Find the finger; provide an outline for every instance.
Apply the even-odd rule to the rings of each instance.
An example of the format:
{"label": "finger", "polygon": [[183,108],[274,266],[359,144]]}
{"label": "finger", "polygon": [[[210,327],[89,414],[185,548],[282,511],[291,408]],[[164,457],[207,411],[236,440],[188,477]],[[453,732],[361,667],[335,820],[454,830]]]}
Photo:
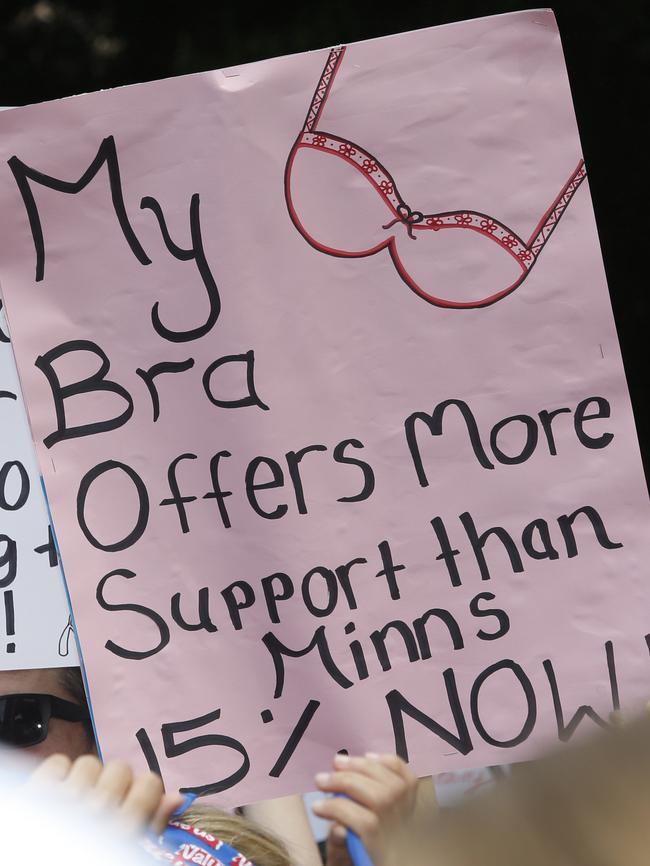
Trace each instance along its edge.
{"label": "finger", "polygon": [[109,762],[104,766],[93,791],[92,800],[95,807],[100,809],[109,808],[118,808],[127,795],[133,782],[133,774],[129,765],[123,761],[116,760]]}
{"label": "finger", "polygon": [[409,785],[417,783],[417,777],[404,760],[395,754],[380,754],[375,756],[370,753],[380,763],[398,775]]}
{"label": "finger", "polygon": [[350,769],[336,771],[330,774],[319,774],[316,778],[317,785],[321,790],[336,793],[342,793],[376,811],[385,812],[389,810],[400,809],[411,805],[416,793],[416,781],[407,784],[401,776],[371,759],[361,758],[352,758],[342,764]]}
{"label": "finger", "polygon": [[347,830],[343,825],[336,823],[330,827],[327,839],[326,846],[326,856],[325,863],[329,866],[352,866],[352,864],[346,844]]}
{"label": "finger", "polygon": [[64,781],[68,774],[72,765],[71,760],[66,756],[62,754],[55,754],[50,756],[39,764],[30,776],[28,784],[34,783],[39,784],[49,784],[58,783]]}
{"label": "finger", "polygon": [[334,759],[333,764],[336,769],[342,771],[351,771],[358,772],[380,781],[384,781],[387,775],[391,771],[376,760],[367,756],[353,756],[342,754],[337,754]]}
{"label": "finger", "polygon": [[378,833],[380,826],[378,816],[369,809],[350,799],[337,797],[333,797],[312,803],[312,810],[317,816],[337,823],[354,831],[365,843]]}
{"label": "finger", "polygon": [[398,796],[405,787],[415,789],[417,779],[400,758],[394,755],[381,756],[370,753],[363,757],[350,756],[341,754],[335,756],[334,765],[337,770],[358,772],[374,779],[382,785],[390,788],[394,796]]}
{"label": "finger", "polygon": [[[405,788],[406,795],[412,804],[421,798],[421,793],[422,785],[416,774],[412,771],[406,762],[401,758],[395,754],[381,754],[376,758],[382,765],[390,769],[396,776],[400,778]],[[432,778],[428,776],[433,800],[435,804],[435,791]]]}
{"label": "finger", "polygon": [[97,757],[90,755],[85,755],[78,758],[73,762],[64,784],[66,789],[76,795],[80,795],[92,790],[97,782],[102,771],[102,765]]}
{"label": "finger", "polygon": [[164,794],[154,815],[150,823],[151,829],[158,834],[162,833],[168,824],[174,814],[181,806],[185,799],[183,795],[179,793]]}
{"label": "finger", "polygon": [[354,771],[337,771],[332,773],[318,773],[315,778],[317,787],[324,792],[344,794],[351,799],[372,810],[380,810],[394,801],[393,790],[390,786],[383,784],[375,779]]}
{"label": "finger", "polygon": [[329,837],[335,845],[345,846],[347,838],[347,829],[343,824],[333,823],[329,832]]}
{"label": "finger", "polygon": [[50,755],[50,757],[41,762],[31,774],[27,780],[25,787],[29,789],[42,787],[44,785],[48,786],[57,785],[64,781],[69,773],[73,762],[65,755]]}
{"label": "finger", "polygon": [[157,812],[164,794],[164,788],[161,778],[153,773],[146,773],[136,777],[130,789],[119,810],[120,822],[126,833],[137,833],[148,825]]}

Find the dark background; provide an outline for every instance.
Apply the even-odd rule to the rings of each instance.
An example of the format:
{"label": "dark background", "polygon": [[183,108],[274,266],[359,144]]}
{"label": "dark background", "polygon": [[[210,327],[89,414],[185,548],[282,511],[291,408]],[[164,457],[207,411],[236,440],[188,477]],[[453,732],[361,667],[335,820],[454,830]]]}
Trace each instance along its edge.
{"label": "dark background", "polygon": [[[239,0],[214,0],[211,4],[92,0],[42,0],[38,2],[0,0],[0,105],[18,105],[126,84],[231,65],[470,18],[527,8],[525,3],[405,0],[380,5],[369,0],[311,0],[299,4],[271,2],[259,6]],[[650,470],[650,410],[646,396],[648,375],[646,365],[650,311],[646,278],[647,262],[650,255],[650,213],[643,210],[648,195],[648,140],[650,105],[650,3],[628,0],[615,4],[558,0],[554,6],[563,40],[612,297],[646,470]]]}

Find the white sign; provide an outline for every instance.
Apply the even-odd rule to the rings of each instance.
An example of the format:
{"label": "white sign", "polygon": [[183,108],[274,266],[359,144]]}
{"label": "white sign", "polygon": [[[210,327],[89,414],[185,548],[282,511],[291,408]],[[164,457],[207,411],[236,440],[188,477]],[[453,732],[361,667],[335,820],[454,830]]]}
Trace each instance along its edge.
{"label": "white sign", "polygon": [[79,663],[66,595],[40,477],[35,460],[35,453],[6,324],[0,303],[0,472],[0,670],[44,668],[75,665]]}

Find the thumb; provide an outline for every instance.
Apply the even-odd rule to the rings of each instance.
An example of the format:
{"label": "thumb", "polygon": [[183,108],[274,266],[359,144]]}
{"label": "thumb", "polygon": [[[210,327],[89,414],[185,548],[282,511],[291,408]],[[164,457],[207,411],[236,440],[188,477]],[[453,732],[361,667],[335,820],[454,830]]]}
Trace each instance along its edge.
{"label": "thumb", "polygon": [[327,866],[352,866],[348,851],[346,842],[347,830],[343,825],[337,823],[333,823],[330,828],[327,840],[326,849],[326,860]]}

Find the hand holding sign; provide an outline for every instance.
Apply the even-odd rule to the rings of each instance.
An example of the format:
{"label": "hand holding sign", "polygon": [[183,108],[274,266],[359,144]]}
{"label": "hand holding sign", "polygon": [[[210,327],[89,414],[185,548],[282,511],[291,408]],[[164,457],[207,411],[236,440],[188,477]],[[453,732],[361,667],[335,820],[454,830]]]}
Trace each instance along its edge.
{"label": "hand holding sign", "polygon": [[[335,822],[328,838],[327,863],[346,866],[351,860],[343,856],[342,841],[350,845],[349,835],[350,831],[362,842],[374,866],[398,862],[400,849],[411,832],[411,824],[416,814],[418,779],[396,755],[371,755],[364,757],[335,756],[334,772],[317,774],[316,781],[322,791],[341,795],[311,804],[314,812],[322,818]],[[354,866],[362,866],[353,857]]]}

